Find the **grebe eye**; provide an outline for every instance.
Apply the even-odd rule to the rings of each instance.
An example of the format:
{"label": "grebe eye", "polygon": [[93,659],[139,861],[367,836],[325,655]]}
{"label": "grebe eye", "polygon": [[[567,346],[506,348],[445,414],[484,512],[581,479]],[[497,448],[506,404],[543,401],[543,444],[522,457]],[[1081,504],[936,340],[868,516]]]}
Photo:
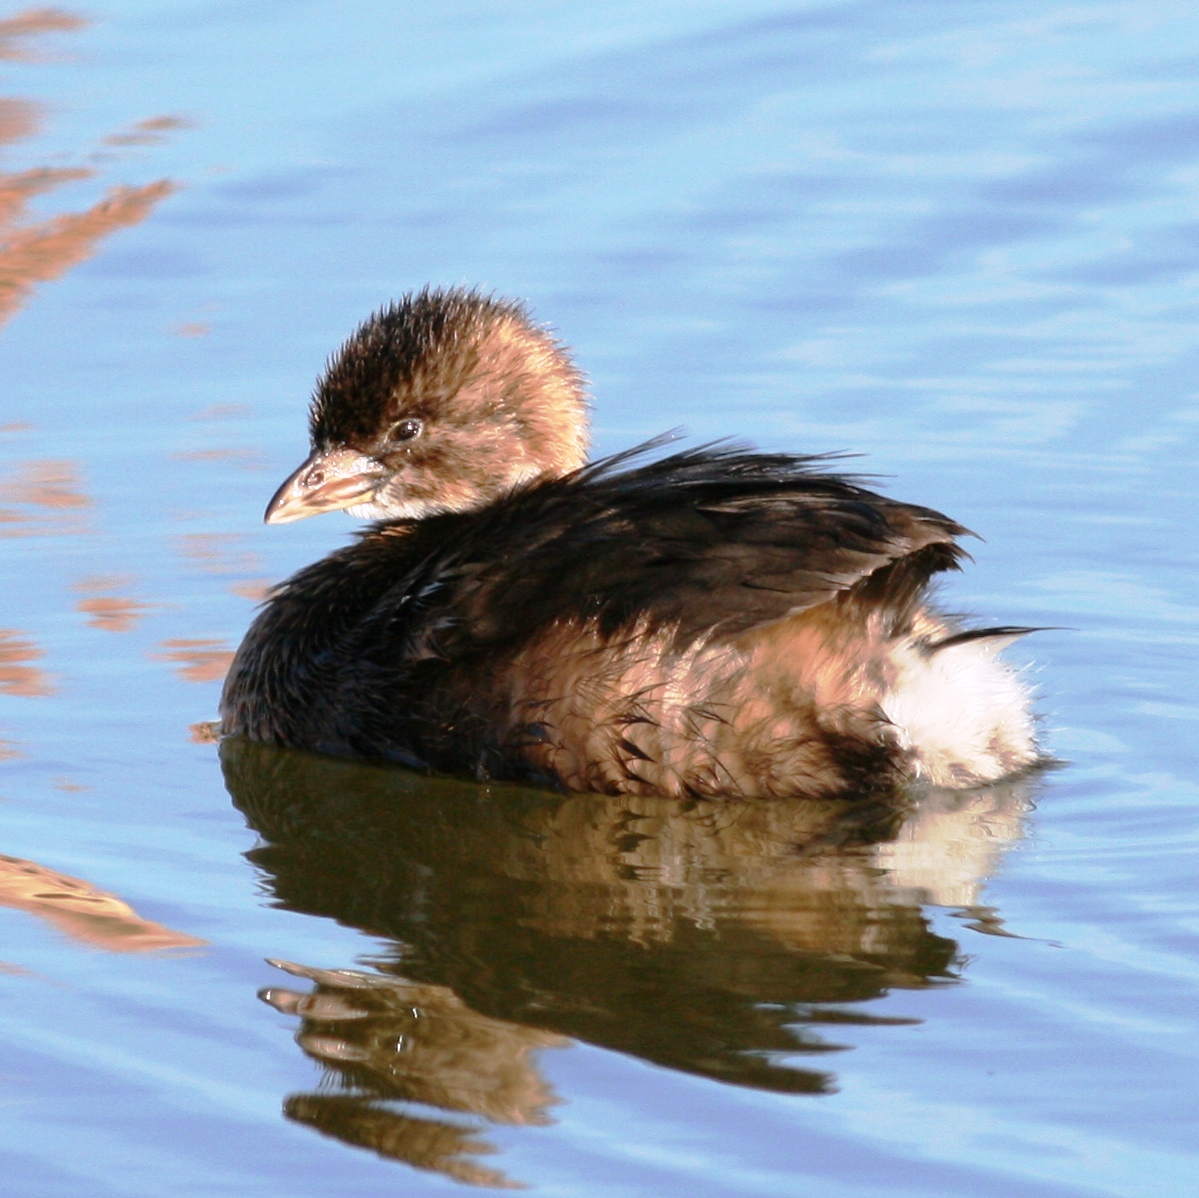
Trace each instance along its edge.
{"label": "grebe eye", "polygon": [[408,418],[398,422],[389,430],[388,439],[392,441],[405,441],[410,440],[422,434],[424,426],[420,419]]}

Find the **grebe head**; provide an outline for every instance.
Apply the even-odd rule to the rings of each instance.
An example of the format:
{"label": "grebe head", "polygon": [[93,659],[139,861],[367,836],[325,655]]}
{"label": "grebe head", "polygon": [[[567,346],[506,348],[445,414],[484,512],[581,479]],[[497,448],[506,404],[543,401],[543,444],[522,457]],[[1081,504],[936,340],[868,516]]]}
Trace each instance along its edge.
{"label": "grebe head", "polygon": [[587,451],[587,407],[582,377],[560,344],[534,324],[522,303],[486,296],[468,289],[425,289],[381,310],[363,323],[330,361],[316,389],[310,415],[311,456],[283,483],[266,510],[266,523],[285,523],[339,507],[368,519],[410,518],[480,507],[525,481],[568,473],[585,463]]}

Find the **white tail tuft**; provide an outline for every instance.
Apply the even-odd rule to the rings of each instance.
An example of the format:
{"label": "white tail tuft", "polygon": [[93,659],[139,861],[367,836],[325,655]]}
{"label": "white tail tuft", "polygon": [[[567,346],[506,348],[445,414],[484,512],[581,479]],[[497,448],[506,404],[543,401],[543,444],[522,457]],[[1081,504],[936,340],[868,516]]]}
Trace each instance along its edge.
{"label": "white tail tuft", "polygon": [[1004,628],[950,637],[930,648],[927,642],[911,639],[895,642],[887,653],[895,677],[881,701],[882,709],[916,759],[920,777],[938,786],[961,787],[992,782],[1038,761],[1028,691],[1014,669],[994,655],[1000,648],[1030,630]]}

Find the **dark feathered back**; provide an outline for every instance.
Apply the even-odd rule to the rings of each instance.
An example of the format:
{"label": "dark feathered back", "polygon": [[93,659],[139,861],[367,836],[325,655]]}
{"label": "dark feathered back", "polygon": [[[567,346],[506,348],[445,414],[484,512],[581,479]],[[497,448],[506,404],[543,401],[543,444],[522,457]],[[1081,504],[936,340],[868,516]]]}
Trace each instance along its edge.
{"label": "dark feathered back", "polygon": [[439,636],[483,646],[528,636],[531,630],[562,618],[592,617],[606,636],[639,617],[656,626],[675,625],[680,643],[708,634],[733,636],[827,601],[902,559],[909,565],[881,576],[869,596],[872,606],[889,609],[900,620],[931,573],[952,567],[962,554],[953,539],[967,530],[936,511],[884,499],[845,477],[824,473],[827,458],[756,454],[735,446],[707,446],[622,471],[638,450],[590,465],[572,475],[513,494],[483,513],[467,517],[445,515],[410,525],[381,526],[365,533],[353,556],[380,554],[389,540],[416,569],[401,585],[411,609],[415,595],[438,593],[437,606],[451,605],[456,615]]}

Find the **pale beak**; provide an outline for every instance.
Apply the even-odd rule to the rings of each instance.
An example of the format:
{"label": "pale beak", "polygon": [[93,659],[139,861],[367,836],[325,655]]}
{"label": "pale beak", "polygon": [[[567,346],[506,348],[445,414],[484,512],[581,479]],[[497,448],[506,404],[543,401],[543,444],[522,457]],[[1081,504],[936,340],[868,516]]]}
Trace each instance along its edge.
{"label": "pale beak", "polygon": [[346,448],[340,448],[313,453],[281,486],[268,504],[264,517],[266,524],[280,524],[294,521],[323,512],[348,507],[377,489],[387,479],[387,470],[376,459]]}

